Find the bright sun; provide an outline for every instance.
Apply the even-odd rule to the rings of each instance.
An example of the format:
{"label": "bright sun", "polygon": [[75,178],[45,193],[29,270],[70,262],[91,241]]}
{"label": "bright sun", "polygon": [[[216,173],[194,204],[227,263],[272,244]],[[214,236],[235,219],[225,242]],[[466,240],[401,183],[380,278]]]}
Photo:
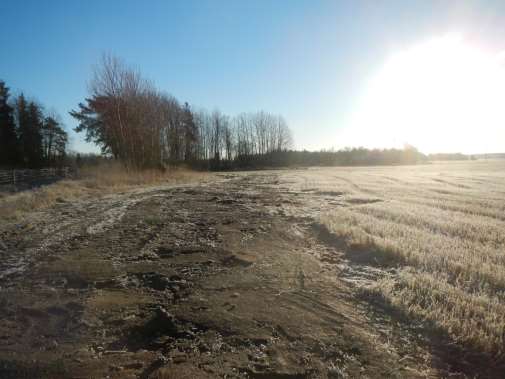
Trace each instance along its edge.
{"label": "bright sun", "polygon": [[466,153],[493,152],[505,152],[505,68],[503,64],[503,54],[492,54],[465,43],[460,35],[449,35],[441,38],[434,39],[392,56],[385,64],[376,77],[371,81],[352,118],[348,132],[344,139],[346,144],[373,147],[399,147],[406,143],[414,145],[424,152],[462,152]]}

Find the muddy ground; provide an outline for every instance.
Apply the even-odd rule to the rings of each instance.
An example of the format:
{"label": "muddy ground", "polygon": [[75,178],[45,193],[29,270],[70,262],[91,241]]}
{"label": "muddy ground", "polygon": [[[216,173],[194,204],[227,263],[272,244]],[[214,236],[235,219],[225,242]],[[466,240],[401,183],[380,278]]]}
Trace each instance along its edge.
{"label": "muddy ground", "polygon": [[[363,281],[374,280],[377,268],[372,262],[354,261],[317,222],[318,212],[347,205],[339,199],[340,193],[296,190],[280,171],[244,174],[223,174],[204,184],[149,188],[72,203],[63,200],[51,209],[31,214],[25,221],[0,227],[0,331],[0,378],[395,378],[462,377],[476,375],[475,370],[458,366],[459,357],[448,357],[441,353],[441,342],[428,335],[421,325],[410,323],[389,312],[376,301],[360,295],[359,287]],[[480,377],[500,377],[498,372],[489,367],[480,369]]]}

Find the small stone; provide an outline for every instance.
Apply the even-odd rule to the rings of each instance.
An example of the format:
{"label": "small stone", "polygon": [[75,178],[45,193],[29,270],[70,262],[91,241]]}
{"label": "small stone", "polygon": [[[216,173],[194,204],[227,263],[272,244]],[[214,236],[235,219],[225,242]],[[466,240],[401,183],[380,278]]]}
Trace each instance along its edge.
{"label": "small stone", "polygon": [[237,298],[241,295],[240,294],[236,292],[232,294],[231,297],[233,298]]}

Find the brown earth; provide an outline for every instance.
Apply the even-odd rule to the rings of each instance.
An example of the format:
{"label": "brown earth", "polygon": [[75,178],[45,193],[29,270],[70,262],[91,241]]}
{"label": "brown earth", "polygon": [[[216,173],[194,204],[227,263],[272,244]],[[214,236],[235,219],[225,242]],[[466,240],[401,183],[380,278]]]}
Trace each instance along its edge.
{"label": "brown earth", "polygon": [[[279,171],[248,174],[226,174],[207,184],[149,188],[72,203],[62,201],[50,209],[32,214],[20,223],[3,226],[0,230],[0,346],[0,378],[396,378],[465,377],[464,369],[441,357],[440,343],[423,332],[423,326],[404,322],[400,316],[390,315],[372,299],[361,297],[357,283],[373,279],[377,268],[350,259],[317,223],[317,213],[326,207],[339,207],[339,192],[321,193],[294,190]],[[482,377],[499,377],[493,372],[483,372]]]}

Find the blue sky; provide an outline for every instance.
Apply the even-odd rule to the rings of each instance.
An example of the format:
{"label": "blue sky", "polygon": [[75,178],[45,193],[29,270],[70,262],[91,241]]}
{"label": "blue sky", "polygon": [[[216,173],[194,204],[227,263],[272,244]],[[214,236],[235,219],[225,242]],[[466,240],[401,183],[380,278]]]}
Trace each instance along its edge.
{"label": "blue sky", "polygon": [[[210,109],[218,108],[229,114],[261,109],[284,115],[293,130],[297,148],[314,149],[340,147],[339,132],[346,125],[359,97],[389,55],[429,37],[455,31],[463,31],[482,44],[497,48],[505,41],[504,2],[422,1],[339,1],[258,0],[240,1],[97,1],[39,1],[1,0],[0,15],[2,21],[0,75],[16,94],[22,91],[60,113],[68,129],[77,126],[67,113],[86,97],[86,84],[91,76],[92,68],[103,52],[113,53],[139,69],[160,88],[193,105]],[[92,151],[94,146],[86,145],[78,135],[71,133],[73,150]]]}

